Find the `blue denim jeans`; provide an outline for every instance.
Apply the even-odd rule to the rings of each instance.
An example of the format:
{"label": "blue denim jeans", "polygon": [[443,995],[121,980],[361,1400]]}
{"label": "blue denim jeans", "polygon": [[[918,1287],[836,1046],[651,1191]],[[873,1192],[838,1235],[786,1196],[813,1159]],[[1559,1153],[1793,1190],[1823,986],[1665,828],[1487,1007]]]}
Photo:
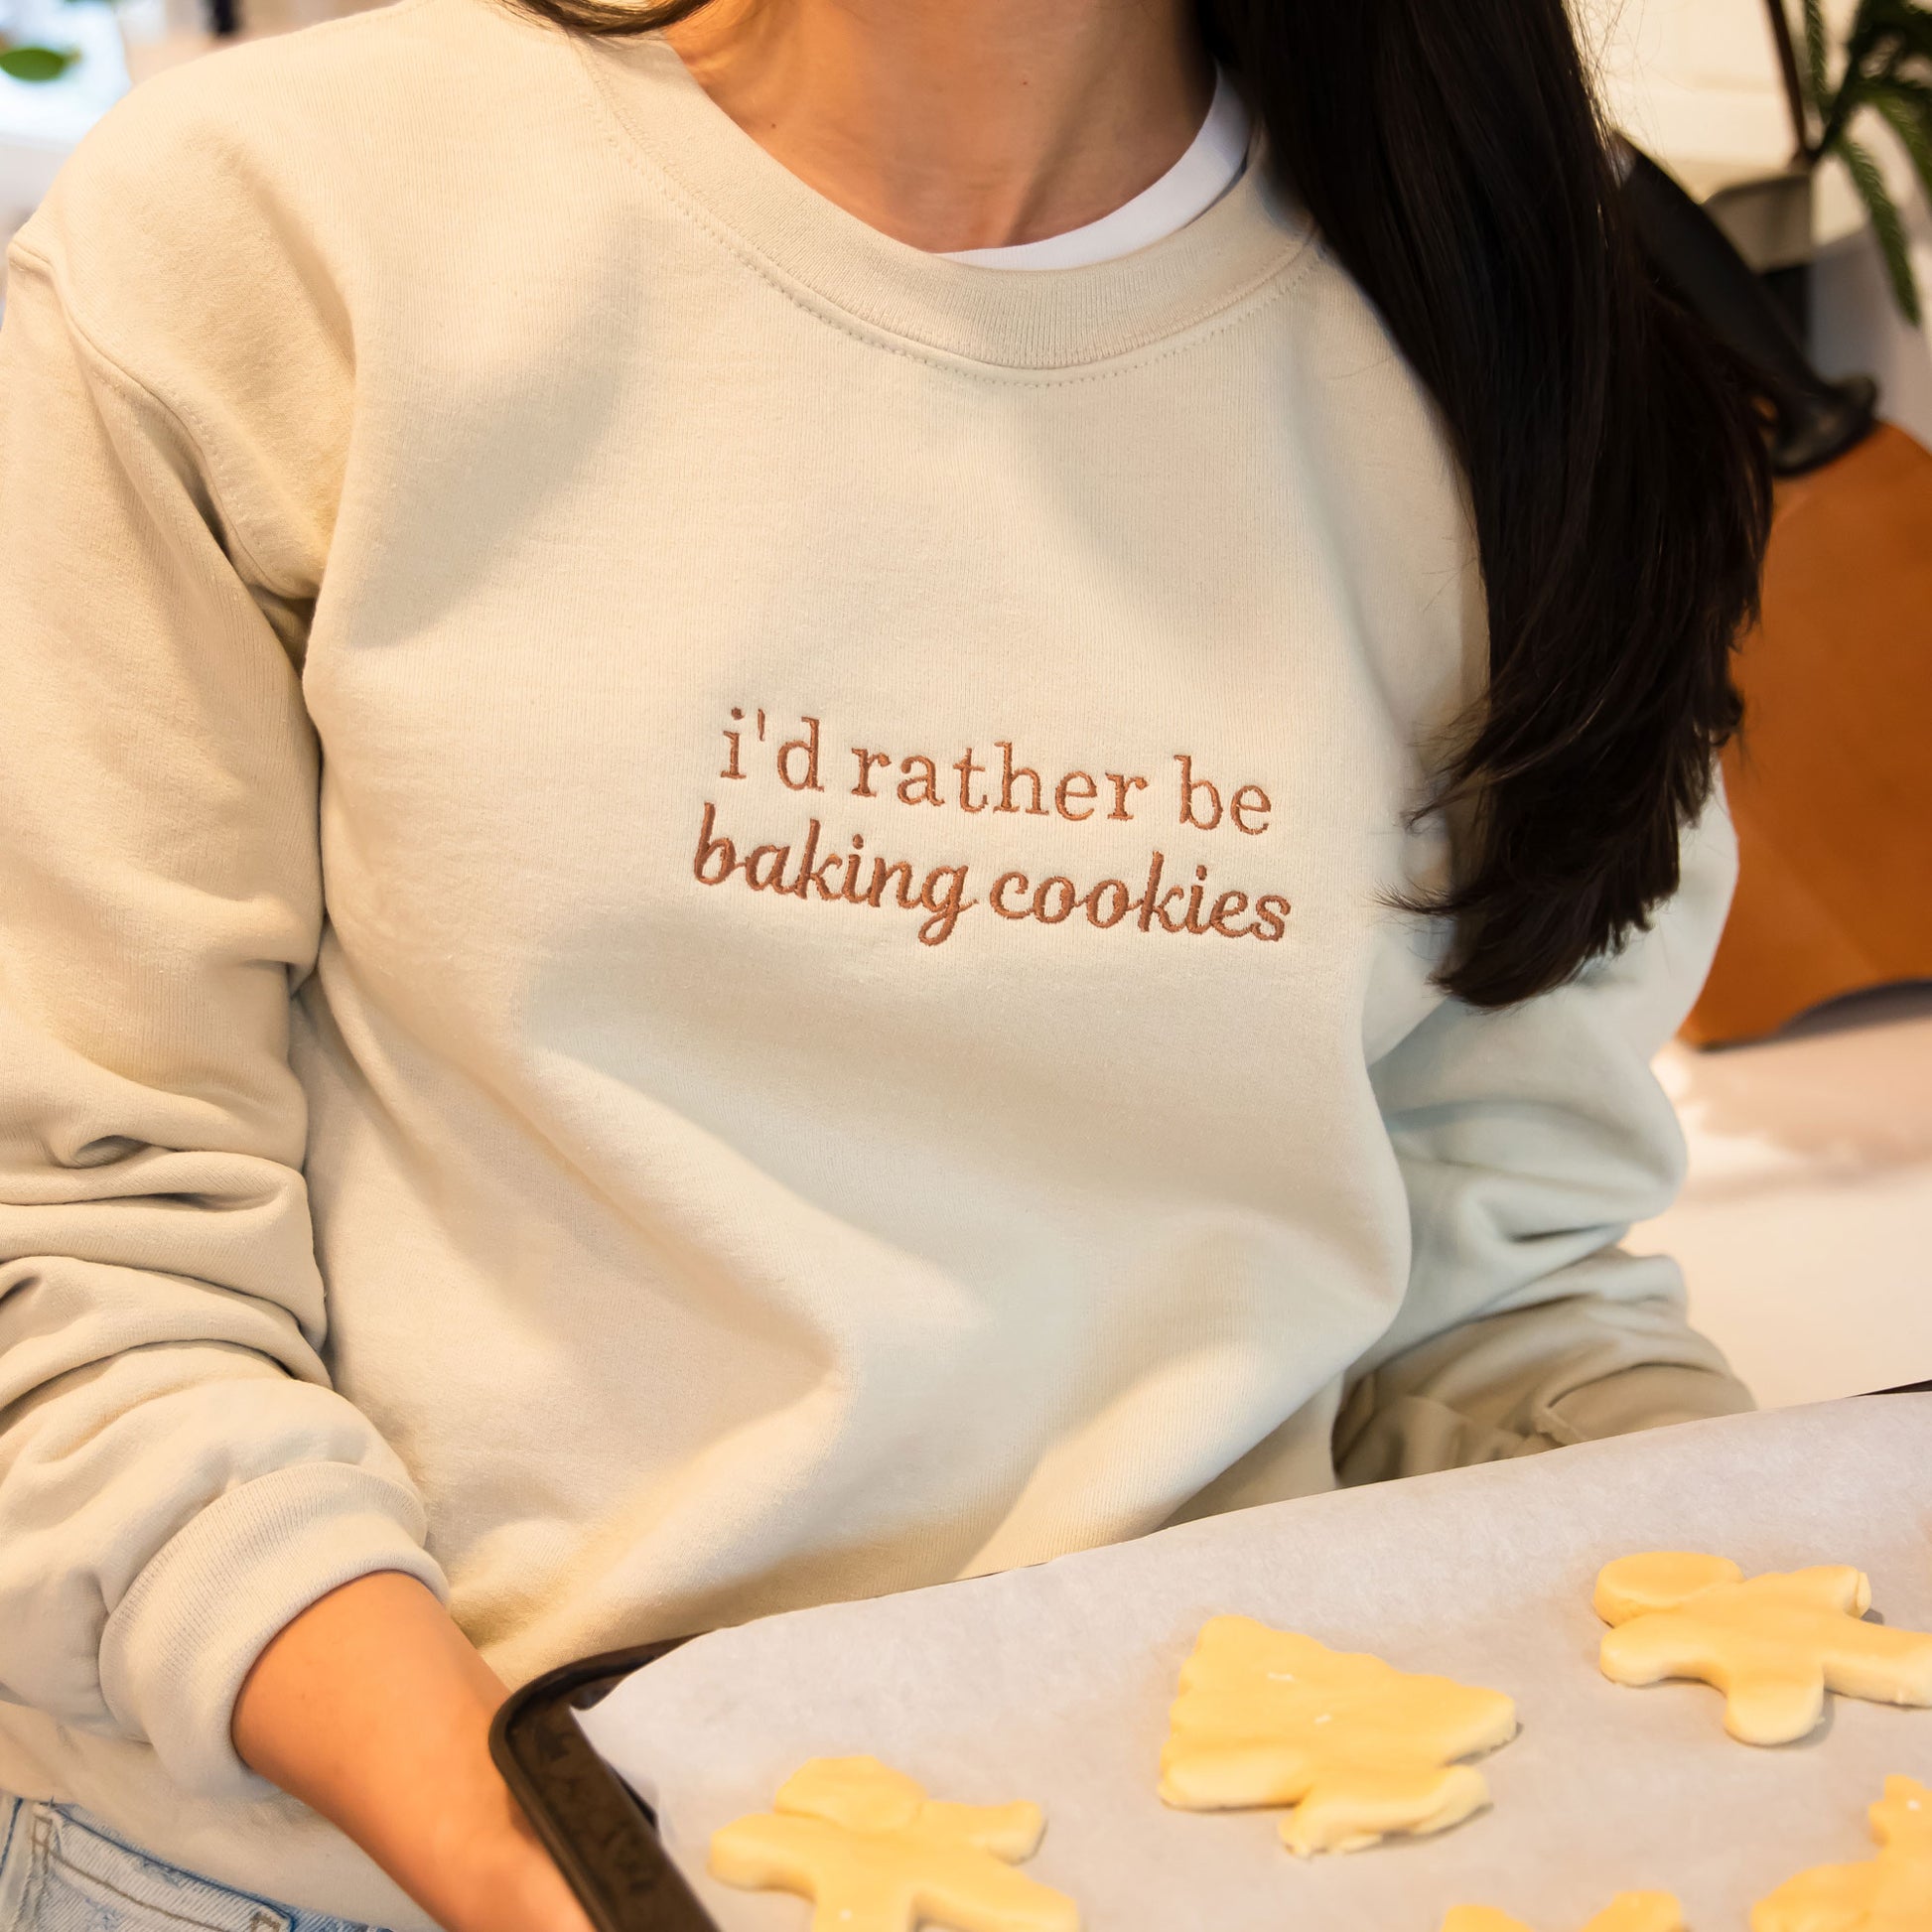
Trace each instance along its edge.
{"label": "blue denim jeans", "polygon": [[0,1794],[0,1932],[372,1932],[336,1917],[281,1906],[181,1870],[131,1847],[76,1807],[27,1801]]}

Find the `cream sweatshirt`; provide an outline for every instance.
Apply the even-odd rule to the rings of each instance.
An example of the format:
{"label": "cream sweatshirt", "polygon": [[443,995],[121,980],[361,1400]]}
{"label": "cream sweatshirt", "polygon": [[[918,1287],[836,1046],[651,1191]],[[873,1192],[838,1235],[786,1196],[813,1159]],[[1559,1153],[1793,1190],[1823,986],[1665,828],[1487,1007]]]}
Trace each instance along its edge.
{"label": "cream sweatshirt", "polygon": [[1698,988],[1726,904],[1733,851],[1720,811],[1687,842],[1685,888],[1644,938],[1548,997],[1483,1016],[1431,985],[1444,934],[1385,901],[1455,863],[1438,824],[1409,825],[1441,736],[1482,688],[1483,619],[1463,499],[1429,406],[1367,305],[1258,169],[1186,228],[1123,260],[1031,276],[946,262],[874,233],[787,175],[715,107],[661,43],[585,45],[483,0],[402,3],[210,58],[144,83],[90,135],[13,247],[0,375],[0,1789],[76,1801],[173,1862],[296,1904],[401,1927],[423,1918],[346,1843],[243,1769],[227,1735],[235,1687],[267,1638],[322,1591],[377,1568],[421,1577],[511,1681],[585,1651],[1043,1559],[1198,1514],[1746,1405],[1714,1349],[1686,1327],[1675,1268],[1616,1245],[1678,1182],[1681,1140],[1647,1063]]}

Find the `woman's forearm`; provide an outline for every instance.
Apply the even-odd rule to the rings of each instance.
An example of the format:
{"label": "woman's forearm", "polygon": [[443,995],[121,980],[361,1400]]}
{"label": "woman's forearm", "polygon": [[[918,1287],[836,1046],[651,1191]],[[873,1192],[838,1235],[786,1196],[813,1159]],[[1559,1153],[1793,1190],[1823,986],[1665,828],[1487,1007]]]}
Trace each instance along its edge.
{"label": "woman's forearm", "polygon": [[450,1932],[587,1932],[588,1921],[488,1757],[487,1730],[506,1690],[432,1593],[413,1578],[384,1572],[358,1579],[327,1594],[285,1627],[258,1658],[235,1704],[232,1740],[245,1763],[337,1825]]}

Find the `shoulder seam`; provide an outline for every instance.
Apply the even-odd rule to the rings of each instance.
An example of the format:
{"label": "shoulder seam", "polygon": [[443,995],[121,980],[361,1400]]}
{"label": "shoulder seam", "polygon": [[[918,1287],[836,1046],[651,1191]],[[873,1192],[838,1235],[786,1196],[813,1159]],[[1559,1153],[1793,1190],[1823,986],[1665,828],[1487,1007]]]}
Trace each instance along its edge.
{"label": "shoulder seam", "polygon": [[[183,407],[177,406],[106,349],[70,301],[55,262],[17,239],[8,247],[9,260],[31,265],[42,273],[75,342],[111,380],[140,398],[170,423],[197,460],[198,468],[231,543],[262,588],[281,596],[289,594],[264,564],[240,519],[234,515],[218,481],[208,438]],[[422,0],[403,0],[406,5],[422,4]]]}

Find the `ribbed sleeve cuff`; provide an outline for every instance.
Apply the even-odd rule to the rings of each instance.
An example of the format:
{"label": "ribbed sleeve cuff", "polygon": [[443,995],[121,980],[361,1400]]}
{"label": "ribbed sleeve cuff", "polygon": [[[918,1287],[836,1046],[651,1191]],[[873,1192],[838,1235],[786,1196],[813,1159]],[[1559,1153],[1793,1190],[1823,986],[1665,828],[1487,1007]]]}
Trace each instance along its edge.
{"label": "ribbed sleeve cuff", "polygon": [[148,1563],[105,1624],[100,1653],[101,1690],[110,1711],[123,1729],[150,1742],[171,1778],[184,1790],[214,1797],[260,1797],[268,1787],[235,1755],[230,1736],[233,1704],[251,1664],[285,1624],[328,1591],[362,1575],[391,1570],[414,1576],[447,1601],[448,1582],[424,1548],[425,1512],[411,1489],[381,1475],[341,1462],[294,1464],[228,1491],[197,1514]]}

